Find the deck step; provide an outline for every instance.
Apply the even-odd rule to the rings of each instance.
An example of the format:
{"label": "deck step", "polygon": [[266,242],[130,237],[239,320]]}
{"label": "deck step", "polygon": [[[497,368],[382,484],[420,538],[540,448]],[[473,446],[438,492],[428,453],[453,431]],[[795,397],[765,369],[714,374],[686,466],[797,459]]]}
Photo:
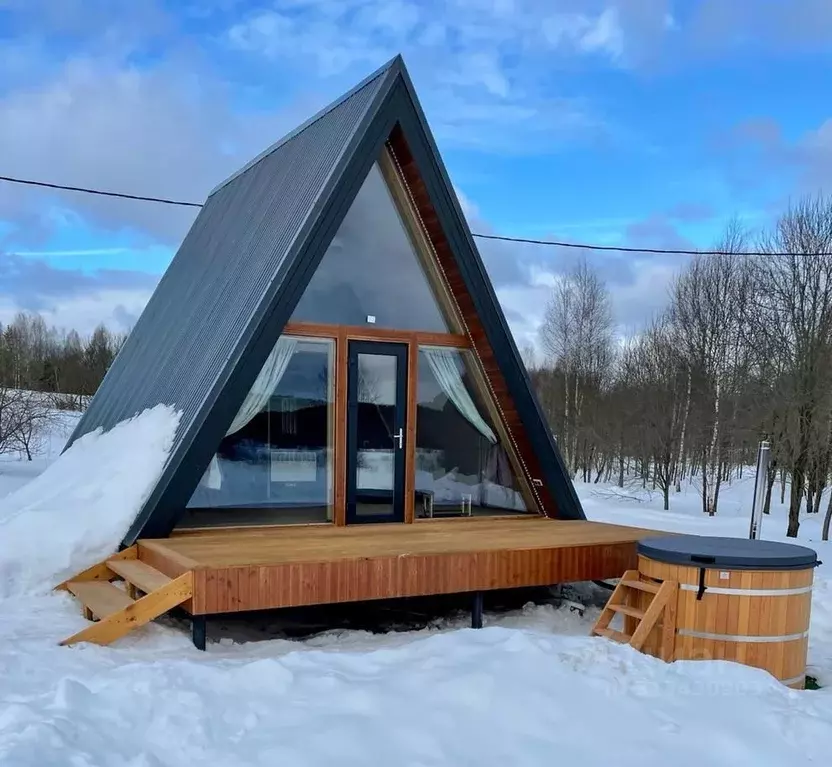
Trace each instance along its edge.
{"label": "deck step", "polygon": [[134,602],[127,593],[107,581],[82,581],[76,582],[72,581],[67,584],[67,588],[97,619],[103,619],[128,607]]}
{"label": "deck step", "polygon": [[627,615],[640,620],[644,617],[645,613],[643,610],[624,604],[613,604],[609,605],[609,609],[615,612]]}
{"label": "deck step", "polygon": [[597,630],[598,635],[599,635],[617,642],[624,644],[630,643],[631,636],[616,630],[607,628]]}
{"label": "deck step", "polygon": [[627,580],[619,582],[624,586],[654,594],[658,593],[660,584],[651,583],[646,581],[636,580]]}
{"label": "deck step", "polygon": [[[641,651],[654,629],[660,633],[656,640],[659,646],[654,650],[663,660],[673,660],[675,649],[677,583],[670,581],[655,584],[641,580],[638,570],[628,570],[623,575],[591,630],[591,635],[602,636]],[[623,632],[609,628],[613,618],[619,614],[625,616]],[[635,592],[648,592],[649,598]]]}
{"label": "deck step", "polygon": [[[175,579],[171,580],[164,586],[134,601],[112,584],[99,582],[70,582],[67,588],[80,599],[100,620],[90,625],[60,643],[65,646],[85,642],[107,645],[135,629],[148,623],[191,598],[193,594],[193,573],[189,571]],[[124,596],[117,609],[110,609],[109,614],[103,615],[105,609],[101,603],[91,604],[89,600],[90,595],[94,595],[95,599],[101,599],[105,588]],[[115,607],[115,597],[107,591],[107,599],[111,600],[107,607]]]}
{"label": "deck step", "polygon": [[128,560],[122,559],[120,560],[108,560],[107,567],[126,581],[145,593],[150,593],[170,583],[171,578],[149,565],[137,559]]}

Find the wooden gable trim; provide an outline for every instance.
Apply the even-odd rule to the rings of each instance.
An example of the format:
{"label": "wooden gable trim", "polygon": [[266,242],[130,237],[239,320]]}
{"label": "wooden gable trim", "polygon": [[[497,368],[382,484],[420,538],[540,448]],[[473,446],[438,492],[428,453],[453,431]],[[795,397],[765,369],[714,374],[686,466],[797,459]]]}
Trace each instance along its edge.
{"label": "wooden gable trim", "polygon": [[528,438],[525,428],[510,395],[507,385],[476,309],[474,302],[459,268],[419,170],[400,127],[396,125],[386,145],[400,178],[408,193],[412,207],[416,213],[456,306],[463,322],[465,334],[469,339],[494,403],[499,411],[500,425],[508,438],[509,456],[520,465],[514,467],[522,483],[535,502],[532,506],[548,517],[557,518],[557,504],[552,493],[542,480],[542,468]]}

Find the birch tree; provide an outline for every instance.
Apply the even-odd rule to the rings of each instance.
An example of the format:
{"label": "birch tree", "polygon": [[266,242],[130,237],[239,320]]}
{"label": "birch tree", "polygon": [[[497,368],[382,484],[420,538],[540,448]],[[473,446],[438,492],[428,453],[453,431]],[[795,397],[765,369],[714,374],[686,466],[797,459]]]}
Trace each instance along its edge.
{"label": "birch tree", "polygon": [[562,428],[558,430],[561,448],[568,467],[573,474],[577,469],[579,440],[586,390],[591,387],[599,388],[602,380],[610,373],[613,357],[613,319],[609,292],[597,272],[583,259],[571,270],[559,278],[554,287],[547,306],[541,332],[542,346],[552,367],[561,369],[564,379]]}
{"label": "birch tree", "polygon": [[627,379],[632,383],[638,395],[630,397],[635,407],[634,423],[646,479],[662,492],[664,510],[669,510],[669,494],[674,478],[679,440],[678,415],[684,396],[685,377],[681,358],[666,316],[653,321],[646,331],[631,343],[624,352],[623,365]]}
{"label": "birch tree", "polygon": [[787,422],[784,427],[780,454],[791,479],[787,536],[796,537],[799,529],[799,514],[806,487],[813,446],[824,418],[824,409],[829,407],[829,390],[832,377],[832,198],[816,197],[802,200],[780,217],[773,232],[762,239],[760,247],[772,254],[754,262],[756,335],[767,340],[766,347],[770,354],[777,354],[779,366],[783,371],[778,392],[787,409]]}
{"label": "birch tree", "polygon": [[[740,371],[747,367],[745,358],[742,307],[748,298],[750,281],[746,261],[739,255],[696,256],[675,281],[672,291],[671,316],[677,341],[686,358],[688,374],[697,384],[697,394],[705,414],[700,455],[703,511],[711,515],[717,511],[723,464],[722,450],[726,428],[726,399],[736,392]],[[716,249],[729,253],[741,253],[745,248],[746,237],[738,223],[731,223]],[[681,433],[686,434],[690,405],[689,400],[684,407],[685,414],[680,426]]]}

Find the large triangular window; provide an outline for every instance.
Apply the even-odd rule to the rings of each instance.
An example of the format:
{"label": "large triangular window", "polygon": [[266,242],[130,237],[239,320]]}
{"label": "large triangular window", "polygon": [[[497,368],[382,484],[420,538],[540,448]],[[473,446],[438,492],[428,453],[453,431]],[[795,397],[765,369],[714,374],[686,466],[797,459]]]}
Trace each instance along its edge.
{"label": "large triangular window", "polygon": [[292,321],[432,332],[458,332],[448,320],[448,312],[443,310],[432,285],[439,282],[414,244],[379,165],[375,162],[352,204],[295,310]]}

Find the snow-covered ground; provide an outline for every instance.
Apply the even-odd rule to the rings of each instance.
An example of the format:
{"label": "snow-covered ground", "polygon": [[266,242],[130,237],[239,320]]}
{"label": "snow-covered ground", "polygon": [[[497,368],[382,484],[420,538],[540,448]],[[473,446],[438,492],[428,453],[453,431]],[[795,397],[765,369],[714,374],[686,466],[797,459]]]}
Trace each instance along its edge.
{"label": "snow-covered ground", "polygon": [[48,465],[58,457],[80,416],[79,412],[55,412],[51,430],[45,436],[43,443],[32,461],[25,460],[23,456],[16,454],[0,455],[0,497],[6,495],[22,486],[42,473]]}
{"label": "snow-covered ground", "polygon": [[[810,648],[810,671],[830,687],[817,691],[790,691],[761,671],[725,662],[678,662],[670,665],[586,633],[597,612],[589,609],[585,617],[546,604],[486,617],[486,629],[471,631],[462,615],[422,630],[375,635],[356,631],[332,631],[301,641],[217,642],[199,654],[179,626],[152,624],[110,647],[59,648],[56,643],[85,624],[70,596],[45,592],[61,571],[96,556],[104,543],[82,544],[71,530],[98,526],[109,513],[108,536],[124,528],[159,470],[175,418],[159,411],[110,435],[94,436],[73,459],[74,449],[22,491],[12,492],[51,463],[47,457],[27,466],[0,462],[0,540],[0,628],[0,765],[118,767],[296,765],[616,765],[779,765],[828,764],[832,744],[832,572],[827,565],[817,571]],[[671,498],[672,512],[661,512],[660,499],[593,485],[578,487],[590,518],[624,524],[708,534],[746,536],[752,479],[725,488],[717,518],[702,516],[694,487]],[[819,542],[819,521],[802,524],[800,538],[830,562],[832,548]],[[764,537],[779,538],[785,529],[785,513],[776,502],[773,515],[764,521]],[[107,489],[108,484],[127,488],[117,498]],[[73,525],[61,524],[60,515],[73,515]],[[21,570],[24,560],[38,565]],[[42,546],[49,558],[35,554]]]}

